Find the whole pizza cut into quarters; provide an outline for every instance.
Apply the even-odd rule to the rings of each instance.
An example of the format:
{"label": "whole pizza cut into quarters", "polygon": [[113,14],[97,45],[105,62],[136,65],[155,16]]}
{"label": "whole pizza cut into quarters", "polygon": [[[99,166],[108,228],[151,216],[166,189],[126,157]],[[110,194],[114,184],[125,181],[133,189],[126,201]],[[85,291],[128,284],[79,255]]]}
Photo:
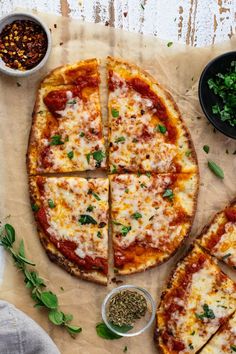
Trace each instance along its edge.
{"label": "whole pizza cut into quarters", "polygon": [[[119,59],[107,57],[107,73],[103,79],[108,88],[108,122],[102,117],[100,100],[105,101],[100,95],[100,82],[102,78],[99,59],[87,59],[71,65],[65,65],[55,69],[43,79],[37,93],[27,155],[27,168],[29,176],[31,202],[38,228],[40,239],[50,259],[78,277],[107,285],[108,269],[108,223],[111,223],[110,234],[113,244],[114,266],[119,274],[129,274],[142,271],[168,260],[180,247],[190,232],[196,209],[199,180],[198,165],[193,143],[176,104],[170,94],[157,83],[156,79],[135,65]],[[108,136],[103,134],[104,128],[108,123]],[[110,200],[108,194],[110,180]]]}
{"label": "whole pizza cut into quarters", "polygon": [[[186,257],[178,263],[172,274],[166,289],[162,294],[160,304],[157,311],[156,328],[156,337],[157,345],[161,352],[166,354],[189,353],[197,353],[208,341],[236,310],[236,284],[225,274],[221,271],[213,257],[203,251],[196,244]],[[207,351],[202,352],[207,354]]]}

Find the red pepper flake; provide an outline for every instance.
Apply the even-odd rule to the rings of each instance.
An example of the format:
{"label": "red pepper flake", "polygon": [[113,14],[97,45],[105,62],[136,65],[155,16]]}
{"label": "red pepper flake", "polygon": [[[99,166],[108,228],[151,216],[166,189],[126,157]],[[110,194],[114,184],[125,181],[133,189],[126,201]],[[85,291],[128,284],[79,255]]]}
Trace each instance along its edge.
{"label": "red pepper flake", "polygon": [[0,56],[7,66],[13,69],[23,70],[22,71],[30,69],[36,66],[43,58],[47,50],[48,43],[46,34],[42,27],[38,24],[32,21],[26,20],[16,20],[10,24],[6,25],[0,34]]}

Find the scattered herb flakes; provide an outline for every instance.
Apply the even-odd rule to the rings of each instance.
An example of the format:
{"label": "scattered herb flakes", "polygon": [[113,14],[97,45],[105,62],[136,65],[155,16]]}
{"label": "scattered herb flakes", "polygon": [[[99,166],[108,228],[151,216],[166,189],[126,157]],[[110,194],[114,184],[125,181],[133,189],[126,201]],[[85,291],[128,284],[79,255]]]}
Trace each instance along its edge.
{"label": "scattered herb flakes", "polygon": [[55,204],[52,199],[48,199],[48,206],[51,208],[55,208]]}
{"label": "scattered herb flakes", "polygon": [[144,183],[142,183],[140,184],[141,188],[147,188],[146,184]]}
{"label": "scattered herb flakes", "polygon": [[74,157],[74,153],[75,152],[71,151],[67,153],[68,158],[71,159]]}
{"label": "scattered herb flakes", "polygon": [[222,169],[214,162],[211,160],[208,161],[208,166],[209,168],[218,178],[223,179],[224,179],[224,173]]}
{"label": "scattered herb flakes", "polygon": [[151,173],[150,172],[146,172],[146,175],[149,179],[151,177]]}
{"label": "scattered herb flakes", "polygon": [[89,154],[86,154],[86,159],[89,165],[90,162],[91,154],[92,153],[87,153]]}
{"label": "scattered herb flakes", "polygon": [[231,253],[229,253],[225,255],[222,257],[222,260],[224,260],[231,256]]}
{"label": "scattered herb flakes", "polygon": [[91,212],[94,210],[95,206],[89,205],[86,210],[86,211]]}
{"label": "scattered herb flakes", "polygon": [[98,150],[92,153],[94,160],[95,160],[100,163],[101,163],[103,159],[104,159],[106,155],[105,154],[102,150]]}
{"label": "scattered herb flakes", "polygon": [[62,286],[60,287],[61,291],[64,291],[64,288]]}
{"label": "scattered herb flakes", "polygon": [[119,117],[119,111],[113,108],[112,107],[111,112],[112,116],[115,118]]}
{"label": "scattered herb flakes", "polygon": [[140,218],[142,218],[142,214],[138,213],[140,212],[136,212],[130,216],[133,216],[131,217],[137,220]]}
{"label": "scattered herb flakes", "polygon": [[135,137],[132,141],[133,143],[137,143],[138,141]]}
{"label": "scattered herb flakes", "polygon": [[125,193],[128,193],[129,191],[129,189],[127,187],[125,190]]}
{"label": "scattered herb flakes", "polygon": [[54,146],[55,145],[61,145],[65,143],[61,140],[61,136],[59,135],[55,135],[51,137],[51,140],[50,145]]}
{"label": "scattered herb flakes", "polygon": [[32,211],[36,212],[40,209],[38,205],[36,204],[34,204],[31,206],[32,210]]}
{"label": "scattered herb flakes", "polygon": [[235,91],[236,85],[236,61],[232,61],[230,66],[225,73],[219,73],[214,76],[216,77],[208,79],[208,84],[209,88],[213,91],[216,96],[220,98],[220,103],[216,104],[217,105],[212,106],[212,112],[218,116],[222,121],[226,121],[232,126],[236,126],[236,118],[235,114],[236,104],[236,95]]}
{"label": "scattered herb flakes", "polygon": [[145,9],[143,4],[141,4],[141,8],[144,10]]}
{"label": "scattered herb flakes", "polygon": [[215,318],[215,314],[214,314],[213,310],[211,310],[207,304],[204,304],[202,307],[204,312],[200,314],[195,313],[196,317],[201,320],[205,319],[203,318],[213,319]]}
{"label": "scattered herb flakes", "polygon": [[210,150],[210,147],[208,145],[204,145],[203,148],[204,151],[208,154]]}
{"label": "scattered herb flakes", "polygon": [[83,133],[82,131],[79,135],[80,137],[84,137],[85,135],[84,131]]}
{"label": "scattered herb flakes", "polygon": [[192,351],[194,348],[194,347],[192,343],[189,343],[189,347]]}
{"label": "scattered herb flakes", "polygon": [[123,353],[126,353],[128,350],[127,346],[125,346],[123,350]]}
{"label": "scattered herb flakes", "polygon": [[158,124],[156,127],[156,131],[158,131],[163,134],[165,134],[167,130],[167,128],[163,125]]}
{"label": "scattered herb flakes", "polygon": [[80,217],[81,218],[77,221],[82,225],[91,224],[96,225],[97,223],[97,222],[92,216],[85,214],[81,214]]}
{"label": "scattered herb flakes", "polygon": [[231,345],[230,347],[232,351],[233,350],[235,353],[236,351],[236,346],[235,345]]}
{"label": "scattered herb flakes", "polygon": [[16,81],[17,87],[21,87],[21,85],[18,81],[17,83]]}
{"label": "scattered herb flakes", "polygon": [[76,104],[77,100],[76,102],[76,99],[71,100],[67,101],[67,104],[72,105]]}
{"label": "scattered herb flakes", "polygon": [[162,196],[164,197],[162,198],[170,198],[168,199],[172,200],[174,196],[172,189],[166,189]]}
{"label": "scattered herb flakes", "polygon": [[167,45],[167,47],[171,47],[173,44],[173,42],[168,42]]}
{"label": "scattered herb flakes", "polygon": [[191,334],[192,336],[195,335],[195,331],[194,330]]}
{"label": "scattered herb flakes", "polygon": [[190,150],[188,150],[185,152],[185,156],[188,157],[191,155],[192,151]]}
{"label": "scattered herb flakes", "polygon": [[118,137],[115,141],[115,143],[124,142],[125,142],[125,137],[121,136],[122,137]]}
{"label": "scattered herb flakes", "polygon": [[97,233],[97,237],[101,239],[102,239],[102,234],[99,230]]}
{"label": "scattered herb flakes", "polygon": [[225,152],[227,153],[225,154],[229,154],[229,152],[227,148]]}
{"label": "scattered herb flakes", "polygon": [[111,173],[116,173],[117,171],[117,167],[113,164],[112,166]]}
{"label": "scattered herb flakes", "polygon": [[95,198],[95,200],[96,198],[99,202],[101,199],[97,193],[96,193],[91,189],[89,189],[88,192],[88,194],[92,194]]}

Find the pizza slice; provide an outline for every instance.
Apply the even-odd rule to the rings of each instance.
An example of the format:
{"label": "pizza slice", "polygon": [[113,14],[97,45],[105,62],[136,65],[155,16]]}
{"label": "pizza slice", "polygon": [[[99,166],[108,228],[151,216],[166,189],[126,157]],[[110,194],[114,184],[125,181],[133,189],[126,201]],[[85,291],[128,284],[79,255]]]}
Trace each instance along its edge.
{"label": "pizza slice", "polygon": [[222,326],[222,327],[213,337],[207,344],[203,349],[200,354],[231,354],[235,352],[236,352],[236,314],[234,314],[230,320]]}
{"label": "pizza slice", "polygon": [[172,97],[147,73],[136,66],[115,58],[108,57],[107,65],[109,96],[108,102],[109,120],[109,141],[110,145],[109,156],[109,168],[112,173],[121,173],[126,171],[137,172],[145,172],[147,171],[160,173],[173,172],[194,172],[198,170],[196,154],[189,134],[182,119],[178,108]]}
{"label": "pizza slice", "polygon": [[140,175],[129,174],[119,175],[110,175],[111,203],[111,210],[113,241],[114,259],[114,264],[119,274],[129,274],[142,271],[168,260],[180,246],[183,241],[190,231],[195,212],[196,204],[196,197],[198,189],[198,180],[196,174],[173,174],[153,175],[148,173]]}
{"label": "pizza slice", "polygon": [[39,233],[39,237],[50,259],[61,266],[70,273],[84,279],[92,281],[106,285],[107,281],[108,263],[108,194],[109,184],[106,178],[87,179],[78,177],[52,177],[32,176],[29,181],[31,202],[38,228]]}
{"label": "pizza slice", "polygon": [[[33,122],[30,135],[27,158],[28,174],[55,173],[91,170],[106,167],[106,155],[105,146],[102,129],[102,123],[100,102],[99,95],[99,84],[100,80],[99,76],[97,59],[93,59],[74,65],[61,67],[51,72],[43,81],[39,89],[35,105],[33,116]],[[88,65],[88,71],[86,71],[86,65]]]}
{"label": "pizza slice", "polygon": [[216,214],[212,221],[204,228],[198,240],[197,240],[199,244],[209,252],[209,253],[225,263],[230,266],[236,268],[236,199],[222,211]]}
{"label": "pizza slice", "polygon": [[226,275],[221,270],[211,256],[205,253],[196,245],[183,260],[178,263],[170,279],[166,289],[161,296],[161,301],[157,311],[156,330],[156,340],[161,352],[166,354],[189,353],[197,353],[207,342],[211,337],[236,309],[236,284]]}

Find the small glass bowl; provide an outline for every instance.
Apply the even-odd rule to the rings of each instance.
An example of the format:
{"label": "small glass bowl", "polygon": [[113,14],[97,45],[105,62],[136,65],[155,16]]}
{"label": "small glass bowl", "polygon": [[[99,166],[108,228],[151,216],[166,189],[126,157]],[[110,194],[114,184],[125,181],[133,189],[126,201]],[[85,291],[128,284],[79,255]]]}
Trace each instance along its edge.
{"label": "small glass bowl", "polygon": [[[102,305],[102,318],[107,327],[113,332],[120,336],[127,337],[135,336],[140,334],[144,332],[152,323],[155,317],[156,306],[154,301],[152,297],[148,291],[140,287],[132,285],[123,285],[113,289],[105,298]],[[136,320],[132,329],[127,332],[119,331],[117,326],[114,328],[112,324],[108,320],[108,312],[109,304],[112,298],[118,293],[123,291],[128,290],[136,292],[144,296],[147,302],[147,310],[145,316],[141,317],[141,318]]]}

